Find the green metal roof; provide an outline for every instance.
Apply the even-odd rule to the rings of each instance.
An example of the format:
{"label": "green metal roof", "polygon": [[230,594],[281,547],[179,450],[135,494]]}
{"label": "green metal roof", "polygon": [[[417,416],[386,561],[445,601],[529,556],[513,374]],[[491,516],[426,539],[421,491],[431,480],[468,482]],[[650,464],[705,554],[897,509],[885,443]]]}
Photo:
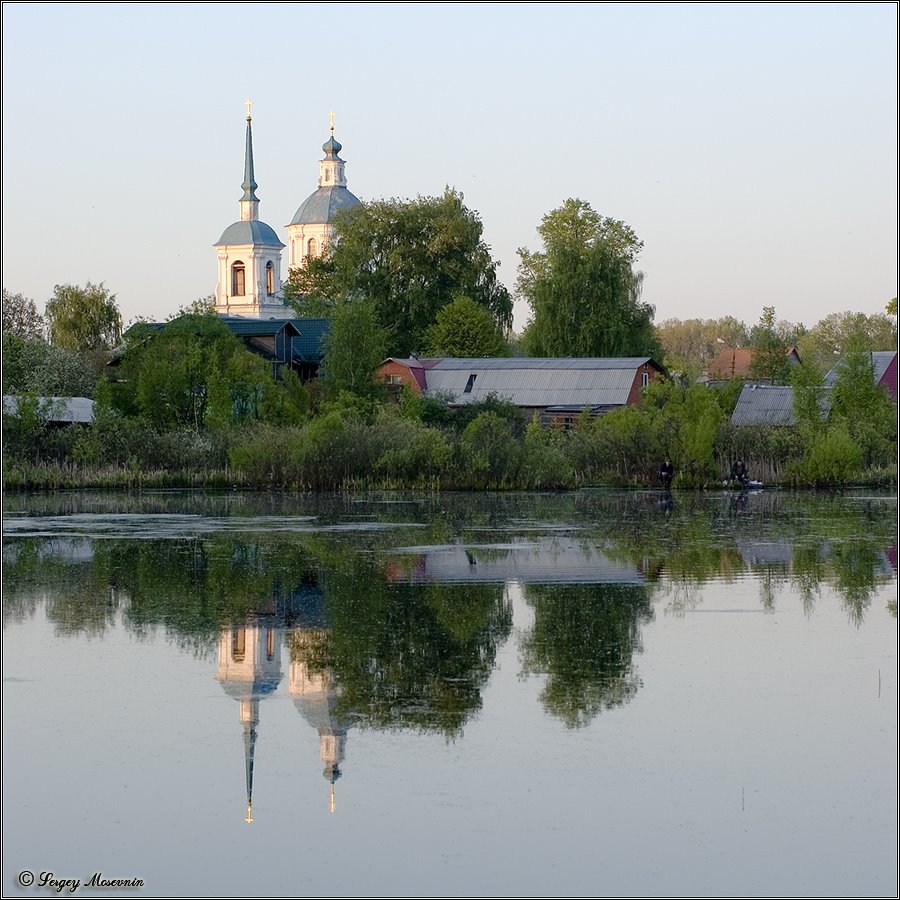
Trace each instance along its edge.
{"label": "green metal roof", "polygon": [[287,327],[299,333],[295,320],[285,319],[255,319],[223,316],[222,320],[232,333],[238,336],[265,336],[278,334]]}
{"label": "green metal roof", "polygon": [[321,362],[324,352],[324,339],[330,331],[331,325],[331,320],[327,318],[292,319],[293,324],[299,332],[299,336],[292,338],[292,357],[306,362]]}

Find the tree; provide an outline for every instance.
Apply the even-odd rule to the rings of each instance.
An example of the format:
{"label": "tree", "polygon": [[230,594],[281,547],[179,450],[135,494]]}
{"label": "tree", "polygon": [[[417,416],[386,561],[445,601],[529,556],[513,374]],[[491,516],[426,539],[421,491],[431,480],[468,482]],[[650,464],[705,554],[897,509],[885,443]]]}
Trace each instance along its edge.
{"label": "tree", "polygon": [[297,315],[302,318],[317,318],[330,316],[334,305],[333,298],[336,294],[334,282],[334,266],[329,250],[325,255],[318,257],[307,257],[303,266],[291,268],[288,280],[283,283],[283,297],[285,304],[292,307]]}
{"label": "tree", "polygon": [[375,302],[371,300],[343,300],[335,306],[332,317],[331,329],[325,340],[322,378],[336,391],[349,391],[360,396],[371,396],[377,393],[381,387],[375,380],[375,371],[384,359],[387,351],[387,332],[379,323]]}
{"label": "tree", "polygon": [[832,404],[830,421],[833,426],[844,426],[852,439],[862,451],[864,466],[889,465],[896,462],[897,450],[897,408],[883,387],[875,382],[871,355],[865,352],[853,352],[843,356],[837,368],[836,377],[831,389]]}
{"label": "tree", "polygon": [[189,304],[180,306],[178,312],[169,317],[170,320],[186,315],[194,315],[201,316],[216,315],[216,301],[215,292],[211,294],[201,297]]}
{"label": "tree", "polygon": [[424,333],[424,350],[428,355],[438,357],[479,358],[509,356],[509,348],[501,332],[489,311],[466,296],[458,295],[453,301],[438,311],[435,322]]}
{"label": "tree", "polygon": [[886,350],[897,346],[897,321],[888,314],[867,315],[860,312],[845,311],[828,315],[822,319],[798,340],[798,349],[803,360],[814,364],[824,373],[830,370],[842,353]]}
{"label": "tree", "polygon": [[809,434],[821,429],[826,408],[824,380],[821,371],[814,365],[808,362],[802,362],[791,371],[790,380],[793,390],[793,408],[796,423]]}
{"label": "tree", "polygon": [[391,351],[399,356],[421,350],[425,329],[434,322],[437,312],[457,295],[462,293],[489,311],[499,328],[506,330],[512,323],[512,301],[505,287],[497,280],[497,264],[491,259],[490,249],[482,240],[482,224],[478,216],[463,205],[463,194],[447,188],[441,197],[420,197],[411,201],[385,200],[366,203],[340,212],[335,219],[335,241],[331,257],[334,299],[372,301],[380,326],[390,329]]}
{"label": "tree", "polygon": [[101,283],[96,285],[89,282],[84,287],[68,284],[55,286],[53,295],[47,304],[46,313],[51,344],[73,350],[90,351],[110,350],[122,340],[122,319],[115,296]]}
{"label": "tree", "polygon": [[46,344],[43,340],[28,340],[14,333],[4,333],[2,345],[2,381],[4,394],[31,394],[47,397],[92,397],[100,375],[100,367],[89,355]]}
{"label": "tree", "polygon": [[45,328],[44,318],[38,313],[34,299],[26,298],[20,293],[12,294],[4,287],[2,293],[2,329],[3,335],[14,334],[27,340],[43,339]]}
{"label": "tree", "polygon": [[784,383],[789,375],[789,366],[787,356],[790,346],[783,332],[779,330],[775,315],[775,307],[764,307],[758,325],[751,331],[751,344],[753,352],[750,368],[751,378],[767,380],[773,384]]}
{"label": "tree", "polygon": [[582,200],[569,199],[559,208],[545,215],[538,230],[544,249],[533,253],[521,247],[517,292],[531,307],[534,316],[521,340],[525,351],[532,356],[661,356],[661,349],[652,324],[653,307],[640,301],[642,273],[634,271],[633,265],[643,245],[629,226],[620,221],[601,216]]}

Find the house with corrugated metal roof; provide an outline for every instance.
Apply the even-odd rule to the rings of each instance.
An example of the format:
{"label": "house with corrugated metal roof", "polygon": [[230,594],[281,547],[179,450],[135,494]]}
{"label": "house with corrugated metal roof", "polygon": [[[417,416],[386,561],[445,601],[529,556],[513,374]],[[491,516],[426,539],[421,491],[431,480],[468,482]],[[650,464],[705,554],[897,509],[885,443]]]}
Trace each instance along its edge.
{"label": "house with corrugated metal roof", "polygon": [[767,425],[778,426],[795,424],[793,401],[793,388],[789,386],[775,386],[768,384],[745,384],[732,414],[731,421],[732,425]]}
{"label": "house with corrugated metal roof", "polygon": [[[732,425],[769,425],[778,426],[795,424],[793,401],[793,388],[789,386],[776,386],[761,384],[745,384],[731,418]],[[893,400],[897,403],[897,351],[869,352],[873,381],[883,386]],[[830,413],[831,403],[829,392],[837,379],[841,366],[841,361],[824,377],[824,395],[821,401],[822,418],[826,419]]]}
{"label": "house with corrugated metal roof", "polygon": [[[898,351],[875,351],[867,354],[871,365],[874,383],[883,386],[893,401],[898,403]],[[831,387],[837,379],[844,360],[842,358],[827,374],[824,380],[826,387]]]}
{"label": "house with corrugated metal roof", "polygon": [[[788,385],[754,384],[745,384],[731,417],[731,425],[794,425],[794,389]],[[897,350],[871,352],[867,354],[872,367],[872,380],[886,389],[893,402],[897,403]],[[822,418],[826,420],[831,409],[830,390],[840,374],[842,360],[824,378],[825,394],[822,400]]]}
{"label": "house with corrugated metal roof", "polygon": [[[736,348],[724,347],[708,365],[706,371],[707,381],[725,381],[734,379],[747,380],[752,380],[751,370],[753,362],[754,348]],[[800,358],[796,347],[791,347],[786,352],[788,365],[793,366],[799,364]],[[761,380],[765,383],[771,383],[767,380]]]}
{"label": "house with corrugated metal roof", "polygon": [[623,358],[495,358],[387,359],[379,369],[379,376],[395,391],[406,385],[415,393],[445,399],[452,408],[480,402],[493,395],[517,406],[527,415],[539,414],[542,424],[569,427],[585,409],[596,416],[627,405],[639,405],[642,388],[663,374],[662,368],[649,357]]}

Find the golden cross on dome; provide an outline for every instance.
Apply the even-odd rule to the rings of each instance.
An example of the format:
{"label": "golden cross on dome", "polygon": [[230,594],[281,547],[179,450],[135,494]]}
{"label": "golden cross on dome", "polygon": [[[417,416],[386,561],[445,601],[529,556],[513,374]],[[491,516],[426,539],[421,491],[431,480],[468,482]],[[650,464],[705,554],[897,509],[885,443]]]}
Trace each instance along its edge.
{"label": "golden cross on dome", "polygon": [[249,122],[251,119],[251,112],[252,100],[248,99],[245,102],[247,109],[247,115],[246,117]]}
{"label": "golden cross on dome", "polygon": [[329,114],[330,118],[330,129],[332,136],[334,131],[334,126],[335,114],[332,110]]}

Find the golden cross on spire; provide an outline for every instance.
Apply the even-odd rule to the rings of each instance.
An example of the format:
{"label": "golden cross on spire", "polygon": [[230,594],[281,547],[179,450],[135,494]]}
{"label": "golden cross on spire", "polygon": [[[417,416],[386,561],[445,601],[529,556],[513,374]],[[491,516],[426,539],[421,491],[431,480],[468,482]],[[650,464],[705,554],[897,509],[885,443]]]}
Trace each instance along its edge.
{"label": "golden cross on spire", "polygon": [[335,114],[332,110],[329,114],[330,118],[330,130],[333,137],[334,127]]}
{"label": "golden cross on spire", "polygon": [[247,109],[247,121],[251,121],[251,112],[252,100],[248,99],[245,102]]}

